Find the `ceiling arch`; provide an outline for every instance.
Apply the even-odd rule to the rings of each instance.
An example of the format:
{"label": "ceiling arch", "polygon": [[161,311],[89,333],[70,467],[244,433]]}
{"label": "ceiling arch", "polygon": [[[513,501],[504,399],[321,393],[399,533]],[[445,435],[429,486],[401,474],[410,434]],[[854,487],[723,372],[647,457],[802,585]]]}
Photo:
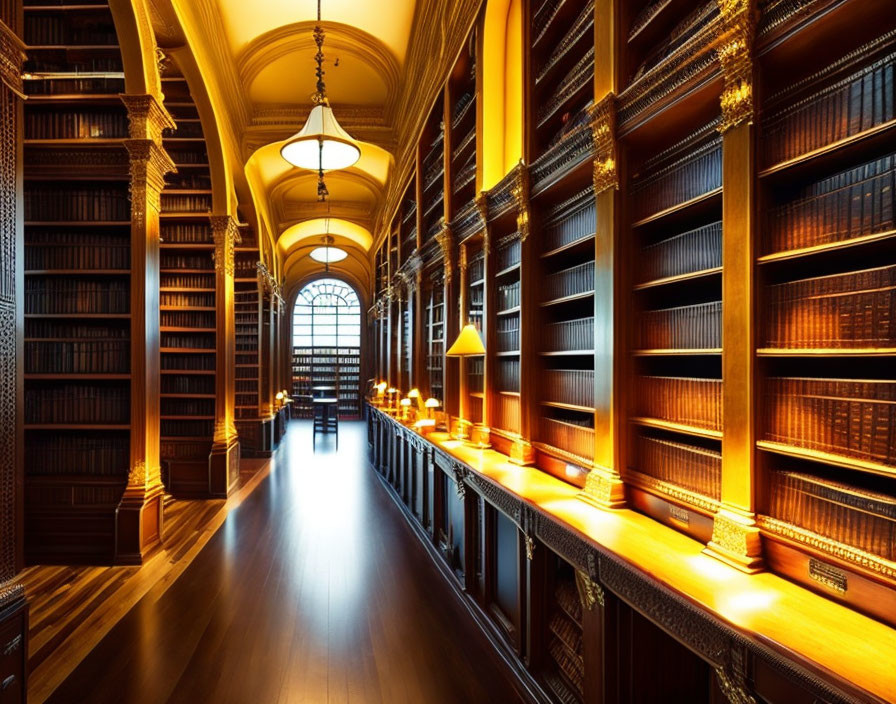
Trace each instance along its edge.
{"label": "ceiling arch", "polygon": [[314,238],[314,246],[320,246],[320,237],[329,234],[339,238],[343,238],[359,247],[366,253],[373,241],[373,235],[369,230],[358,224],[343,219],[322,217],[300,222],[285,230],[278,239],[278,244],[283,254],[287,256],[297,244],[310,238]]}

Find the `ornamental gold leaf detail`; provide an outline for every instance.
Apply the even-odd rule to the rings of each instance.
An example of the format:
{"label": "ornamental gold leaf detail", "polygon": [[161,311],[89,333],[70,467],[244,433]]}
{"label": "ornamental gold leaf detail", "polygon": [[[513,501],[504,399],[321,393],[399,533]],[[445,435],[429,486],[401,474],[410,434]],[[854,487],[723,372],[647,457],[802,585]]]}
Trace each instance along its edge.
{"label": "ornamental gold leaf detail", "polygon": [[595,193],[600,193],[611,188],[615,189],[619,188],[616,151],[616,95],[610,92],[592,108],[592,117],[591,128],[595,151],[593,178]]}
{"label": "ornamental gold leaf detail", "polygon": [[717,54],[721,65],[723,78],[723,89],[721,99],[721,117],[719,129],[722,133],[742,123],[752,121],[754,101],[753,96],[753,65],[752,48],[755,29],[755,12],[753,0],[717,0],[721,17],[721,34],[718,45]]}

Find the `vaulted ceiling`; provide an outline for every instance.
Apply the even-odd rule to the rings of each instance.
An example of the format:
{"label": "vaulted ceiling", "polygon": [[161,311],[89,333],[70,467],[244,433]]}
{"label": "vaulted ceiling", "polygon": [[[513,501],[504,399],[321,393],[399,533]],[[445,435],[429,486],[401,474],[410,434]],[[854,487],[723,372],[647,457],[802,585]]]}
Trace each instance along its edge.
{"label": "vaulted ceiling", "polygon": [[400,189],[413,159],[410,138],[435,96],[451,58],[445,50],[463,39],[472,21],[479,0],[390,0],[384,3],[367,0],[322,0],[322,25],[326,34],[324,49],[327,95],[341,125],[358,141],[363,156],[352,168],[326,174],[329,203],[317,201],[316,174],[292,167],[280,157],[280,147],[306,121],[315,85],[313,28],[317,17],[317,0],[150,0],[157,39],[162,48],[173,51],[187,43],[209,101],[235,194],[240,206],[257,222],[286,285],[304,279],[322,267],[308,256],[328,230],[350,256],[335,268],[365,288],[370,281],[370,248],[386,217],[385,206]]}

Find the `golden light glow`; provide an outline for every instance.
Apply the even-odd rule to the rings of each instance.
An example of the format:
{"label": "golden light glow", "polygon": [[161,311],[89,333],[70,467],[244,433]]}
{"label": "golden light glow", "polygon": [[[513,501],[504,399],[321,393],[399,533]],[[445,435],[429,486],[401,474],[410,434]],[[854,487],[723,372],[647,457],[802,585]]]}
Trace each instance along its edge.
{"label": "golden light glow", "polygon": [[441,406],[441,402],[437,399],[433,398],[428,398],[425,402],[425,408],[437,408]]}
{"label": "golden light glow", "polygon": [[469,356],[485,355],[485,348],[479,333],[474,325],[468,324],[463,328],[455,341],[446,352],[446,356],[462,357]]}
{"label": "golden light glow", "polygon": [[370,248],[373,240],[372,234],[365,228],[353,222],[337,218],[316,218],[298,223],[285,230],[278,239],[278,247],[284,255],[308,238],[319,242],[319,238],[326,233],[349,241],[366,251]]}
{"label": "golden light glow", "polygon": [[415,388],[414,388],[408,392],[407,397],[410,398],[419,398],[420,394],[419,389]]}
{"label": "golden light glow", "polygon": [[286,161],[296,167],[316,171],[320,169],[326,171],[344,169],[353,165],[359,160],[361,152],[351,136],[340,125],[330,105],[316,105],[311,111],[302,129],[290,138],[280,149],[281,155]]}

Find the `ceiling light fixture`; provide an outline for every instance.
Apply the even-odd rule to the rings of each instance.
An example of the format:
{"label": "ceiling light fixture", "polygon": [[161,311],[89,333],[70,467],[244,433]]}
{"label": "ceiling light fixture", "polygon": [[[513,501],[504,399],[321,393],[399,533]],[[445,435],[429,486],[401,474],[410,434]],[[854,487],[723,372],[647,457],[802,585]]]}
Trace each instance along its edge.
{"label": "ceiling light fixture", "polygon": [[333,247],[334,238],[330,235],[323,236],[324,246],[318,247],[312,250],[310,254],[311,258],[318,262],[326,264],[336,263],[343,260],[348,256],[346,251],[338,247]]}
{"label": "ceiling light fixture", "polygon": [[312,97],[314,105],[305,124],[300,131],[287,140],[281,150],[281,154],[286,161],[295,166],[318,171],[318,199],[324,201],[329,194],[324,183],[323,176],[325,171],[348,168],[357,162],[360,157],[360,150],[354,140],[339,124],[328,101],[323,76],[323,45],[325,34],[321,26],[321,4],[318,0],[317,9],[317,24],[312,33],[317,46],[316,61],[316,90]]}

